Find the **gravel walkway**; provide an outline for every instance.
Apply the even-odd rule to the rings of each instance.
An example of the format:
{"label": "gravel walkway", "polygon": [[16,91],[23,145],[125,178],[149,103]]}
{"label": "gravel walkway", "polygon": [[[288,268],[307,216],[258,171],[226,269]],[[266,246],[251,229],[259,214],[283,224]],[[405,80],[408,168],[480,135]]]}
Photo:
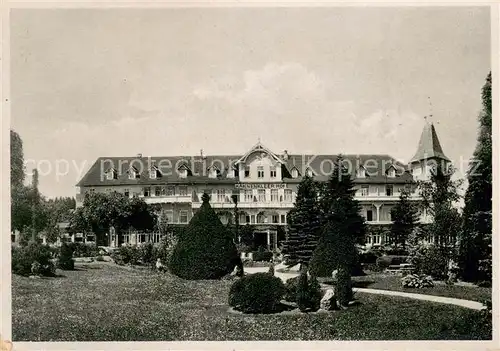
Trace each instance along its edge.
{"label": "gravel walkway", "polygon": [[[395,291],[384,290],[364,288],[353,288],[354,293],[355,292],[384,295],[389,296],[394,296],[414,299],[460,306],[463,307],[476,310],[481,310],[487,308],[479,302],[454,298],[439,296],[422,294],[410,293]],[[280,278],[284,283],[288,279],[297,276],[298,272],[290,272],[286,273],[280,272],[275,272],[275,276]],[[247,273],[252,274],[260,272],[267,272],[269,267],[245,267],[244,271]]]}

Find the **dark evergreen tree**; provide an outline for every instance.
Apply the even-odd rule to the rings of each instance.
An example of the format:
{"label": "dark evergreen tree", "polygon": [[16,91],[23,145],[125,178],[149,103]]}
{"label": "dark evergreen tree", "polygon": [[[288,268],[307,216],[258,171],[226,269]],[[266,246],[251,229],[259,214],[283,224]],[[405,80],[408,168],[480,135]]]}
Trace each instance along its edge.
{"label": "dark evergreen tree", "polygon": [[60,251],[58,261],[58,268],[65,270],[73,270],[74,268],[73,250],[72,249],[67,243],[63,242],[63,243],[60,248]]}
{"label": "dark evergreen tree", "polygon": [[188,225],[185,231],[179,238],[171,258],[169,267],[172,273],[184,279],[218,279],[230,273],[238,263],[239,259],[236,247],[233,240],[233,235],[221,222],[219,218],[209,203],[209,195],[205,193],[202,197],[203,203]]}
{"label": "dark evergreen tree", "polygon": [[457,239],[460,222],[460,216],[454,204],[460,199],[457,188],[461,185],[461,181],[453,181],[452,178],[454,171],[451,167],[446,168],[441,164],[437,163],[430,173],[430,179],[426,181],[420,181],[418,185],[423,201],[423,206],[431,216],[434,221],[428,226],[428,230],[434,238],[435,245],[447,255],[452,255]]}
{"label": "dark evergreen tree", "polygon": [[25,178],[24,167],[24,162],[23,143],[18,133],[10,129],[10,162],[11,170],[10,174],[11,178],[11,187],[22,186]]}
{"label": "dark evergreen tree", "polygon": [[492,104],[491,97],[492,77],[490,72],[482,89],[482,110],[479,117],[479,134],[476,148],[468,172],[468,188],[465,195],[465,205],[463,213],[463,226],[461,231],[460,250],[460,264],[462,279],[469,281],[486,280],[491,278],[492,236]]}
{"label": "dark evergreen tree", "polygon": [[364,218],[359,214],[360,210],[360,205],[354,198],[355,191],[353,187],[351,176],[346,167],[343,166],[341,157],[339,156],[336,166],[328,182],[324,187],[320,197],[321,222],[323,229],[321,236],[310,263],[310,268],[311,274],[320,277],[331,276],[333,270],[338,269],[346,269],[350,277],[350,273],[356,262],[356,254],[357,256],[356,244],[364,241],[366,230]]}
{"label": "dark evergreen tree", "polygon": [[298,187],[296,200],[293,209],[289,212],[288,217],[289,223],[288,236],[284,244],[283,253],[287,256],[287,260],[307,266],[317,245],[320,232],[320,214],[318,210],[318,196],[316,184],[311,177],[305,176]]}
{"label": "dark evergreen tree", "polygon": [[406,243],[415,226],[418,222],[418,210],[410,200],[409,202],[410,193],[410,189],[404,187],[400,193],[399,202],[392,208],[391,212],[392,222],[390,236],[391,242],[404,249],[406,248]]}

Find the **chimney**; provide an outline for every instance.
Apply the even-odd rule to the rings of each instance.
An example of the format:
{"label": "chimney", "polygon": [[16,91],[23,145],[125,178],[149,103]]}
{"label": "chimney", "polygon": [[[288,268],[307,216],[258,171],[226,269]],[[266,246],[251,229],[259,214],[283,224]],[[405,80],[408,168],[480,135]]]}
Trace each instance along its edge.
{"label": "chimney", "polygon": [[142,153],[138,153],[136,157],[138,158],[142,158]]}
{"label": "chimney", "polygon": [[289,156],[287,150],[284,150],[283,153],[283,158],[284,160],[288,160]]}
{"label": "chimney", "polygon": [[200,155],[203,160],[207,158],[206,157],[203,152],[203,149],[200,149]]}

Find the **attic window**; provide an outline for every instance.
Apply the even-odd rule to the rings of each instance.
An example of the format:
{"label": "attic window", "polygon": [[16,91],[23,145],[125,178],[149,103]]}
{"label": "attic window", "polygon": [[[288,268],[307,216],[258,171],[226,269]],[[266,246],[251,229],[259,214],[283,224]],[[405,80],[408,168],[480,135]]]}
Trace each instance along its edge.
{"label": "attic window", "polygon": [[158,174],[157,175],[157,170],[154,168],[153,167],[150,171],[150,178],[152,179],[156,179]]}
{"label": "attic window", "polygon": [[297,178],[298,176],[298,170],[295,168],[293,168],[291,172],[292,178]]}
{"label": "attic window", "polygon": [[209,178],[216,178],[220,175],[220,171],[215,167],[211,167],[209,170]]}
{"label": "attic window", "polygon": [[387,176],[391,178],[394,178],[396,176],[395,169],[392,165],[387,171]]}
{"label": "attic window", "polygon": [[307,168],[306,173],[307,176],[312,177],[314,175],[312,170],[309,168]]}
{"label": "attic window", "polygon": [[187,169],[183,168],[184,169],[180,169],[179,172],[179,177],[182,178],[186,178],[187,176]]}
{"label": "attic window", "polygon": [[140,178],[140,174],[135,168],[131,168],[129,171],[129,179],[138,179]]}
{"label": "attic window", "polygon": [[106,174],[107,180],[113,180],[118,179],[118,175],[116,170],[115,169],[111,169],[109,170],[108,170]]}
{"label": "attic window", "polygon": [[357,172],[357,177],[360,178],[365,178],[366,176],[366,171],[364,167],[360,167]]}

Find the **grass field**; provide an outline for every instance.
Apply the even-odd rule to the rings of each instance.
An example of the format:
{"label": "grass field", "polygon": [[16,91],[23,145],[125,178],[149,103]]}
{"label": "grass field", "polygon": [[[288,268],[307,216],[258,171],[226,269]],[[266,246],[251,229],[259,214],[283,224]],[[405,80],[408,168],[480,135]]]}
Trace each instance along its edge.
{"label": "grass field", "polygon": [[107,263],[94,263],[86,266],[77,264],[77,270],[60,272],[64,277],[31,279],[14,275],[12,279],[13,291],[13,341],[70,341],[215,340],[388,340],[491,339],[491,324],[482,322],[481,312],[466,309],[459,307],[399,298],[356,293],[361,305],[346,310],[327,313],[276,315],[248,315],[236,314],[228,312],[227,297],[231,281],[185,281],[167,274],[160,274],[117,266]]}

